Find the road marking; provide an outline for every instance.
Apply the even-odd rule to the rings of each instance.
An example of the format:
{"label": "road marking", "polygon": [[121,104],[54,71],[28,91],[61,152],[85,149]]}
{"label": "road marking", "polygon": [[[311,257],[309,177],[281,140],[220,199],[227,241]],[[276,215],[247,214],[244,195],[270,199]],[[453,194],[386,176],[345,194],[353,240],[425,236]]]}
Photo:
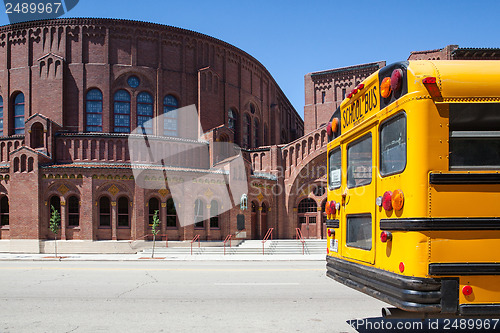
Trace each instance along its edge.
{"label": "road marking", "polygon": [[292,286],[301,285],[298,283],[259,283],[252,282],[248,283],[214,283],[214,285],[219,286]]}
{"label": "road marking", "polygon": [[257,269],[224,269],[202,268],[134,268],[110,268],[88,267],[0,267],[0,270],[70,270],[93,271],[175,271],[184,272],[188,271],[199,272],[283,272],[306,271],[325,271],[325,269]]}

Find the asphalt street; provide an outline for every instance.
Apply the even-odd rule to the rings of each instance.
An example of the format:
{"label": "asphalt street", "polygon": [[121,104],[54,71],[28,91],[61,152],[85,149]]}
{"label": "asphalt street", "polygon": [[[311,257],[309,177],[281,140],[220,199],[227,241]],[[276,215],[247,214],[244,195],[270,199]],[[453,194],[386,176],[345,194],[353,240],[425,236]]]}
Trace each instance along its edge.
{"label": "asphalt street", "polygon": [[325,263],[321,261],[301,262],[286,261],[282,262],[157,262],[152,260],[145,262],[67,262],[49,261],[45,262],[9,261],[0,262],[0,284],[1,332],[213,332],[355,332],[345,321],[352,319],[380,316],[380,310],[385,304],[337,283],[325,276]]}

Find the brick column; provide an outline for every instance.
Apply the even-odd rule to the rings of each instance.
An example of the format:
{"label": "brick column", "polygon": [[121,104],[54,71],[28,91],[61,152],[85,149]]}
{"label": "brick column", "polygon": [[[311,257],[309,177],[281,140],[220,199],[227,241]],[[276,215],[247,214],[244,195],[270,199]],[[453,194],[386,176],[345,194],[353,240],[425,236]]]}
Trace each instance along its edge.
{"label": "brick column", "polygon": [[67,219],[67,215],[66,202],[64,198],[60,201],[61,210],[60,215],[61,213],[61,240],[66,240],[66,233]]}
{"label": "brick column", "polygon": [[111,204],[111,218],[112,236],[112,240],[117,240],[117,203],[116,201],[112,201]]}
{"label": "brick column", "polygon": [[160,233],[163,234],[167,234],[166,229],[167,217],[166,219],[167,211],[167,204],[162,202],[161,204],[160,213],[160,220],[161,224],[160,225],[161,229]]}

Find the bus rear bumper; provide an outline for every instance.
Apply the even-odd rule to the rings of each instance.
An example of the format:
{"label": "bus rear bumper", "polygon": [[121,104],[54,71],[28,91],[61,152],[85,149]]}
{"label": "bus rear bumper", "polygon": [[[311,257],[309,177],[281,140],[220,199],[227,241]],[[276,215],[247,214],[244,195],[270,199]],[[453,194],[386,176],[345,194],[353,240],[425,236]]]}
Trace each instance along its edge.
{"label": "bus rear bumper", "polygon": [[327,276],[345,285],[369,295],[406,311],[433,313],[458,313],[458,281],[455,279],[439,280],[428,278],[408,277],[389,272],[383,270],[336,258],[327,256]]}

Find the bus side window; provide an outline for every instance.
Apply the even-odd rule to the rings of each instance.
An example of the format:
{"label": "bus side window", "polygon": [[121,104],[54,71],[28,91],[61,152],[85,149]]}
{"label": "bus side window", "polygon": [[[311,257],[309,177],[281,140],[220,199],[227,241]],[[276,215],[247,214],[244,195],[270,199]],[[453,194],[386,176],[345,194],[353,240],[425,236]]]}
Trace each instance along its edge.
{"label": "bus side window", "polygon": [[370,184],[372,179],[372,139],[371,132],[358,140],[348,145],[347,150],[347,184],[348,188],[352,188]]}
{"label": "bus side window", "polygon": [[336,148],[331,151],[329,155],[328,166],[329,164],[328,177],[328,185],[330,190],[338,189],[341,185],[341,152],[340,148]]}
{"label": "bus side window", "polygon": [[404,113],[401,113],[381,125],[380,130],[380,174],[383,176],[391,175],[402,172],[406,166],[407,155],[406,144],[407,139],[406,130],[406,117]]}

